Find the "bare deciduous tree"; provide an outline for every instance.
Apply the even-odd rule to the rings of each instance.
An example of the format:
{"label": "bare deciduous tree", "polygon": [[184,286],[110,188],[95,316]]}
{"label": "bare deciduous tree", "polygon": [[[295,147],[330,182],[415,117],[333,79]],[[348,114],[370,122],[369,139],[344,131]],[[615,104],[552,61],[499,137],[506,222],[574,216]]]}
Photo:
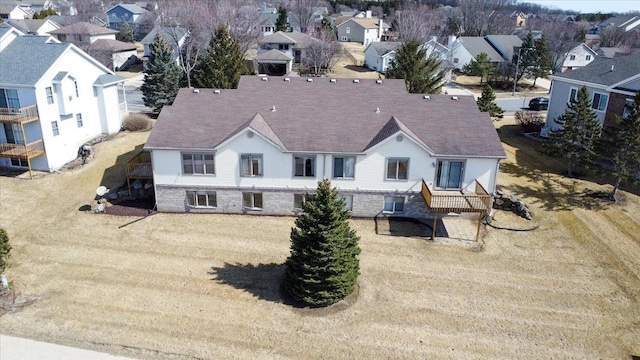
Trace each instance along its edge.
{"label": "bare deciduous tree", "polygon": [[239,42],[241,50],[244,55],[251,46],[255,44],[262,34],[261,29],[264,19],[254,6],[249,5],[245,2],[234,0],[211,0],[209,13],[212,18],[217,19],[211,23],[209,34],[213,32],[218,24],[224,24],[227,28],[234,39]]}
{"label": "bare deciduous tree", "polygon": [[429,17],[425,6],[415,7],[409,7],[400,11],[396,11],[395,16],[395,29],[398,33],[398,37],[402,40],[407,39],[416,39],[422,42],[430,35],[428,28]]}
{"label": "bare deciduous tree", "polygon": [[304,63],[312,70],[314,75],[319,75],[322,69],[330,70],[335,64],[338,54],[341,50],[341,48],[337,41],[334,32],[326,31],[315,32],[315,37],[314,39],[305,50],[305,55]]}
{"label": "bare deciduous tree", "polygon": [[293,18],[293,22],[297,24],[300,28],[300,32],[307,33],[310,25],[313,21],[313,15],[315,8],[319,6],[319,0],[289,0],[287,8],[289,9],[291,14]]}
{"label": "bare deciduous tree", "polygon": [[561,72],[563,64],[569,51],[580,43],[584,41],[585,24],[567,21],[561,16],[558,16],[546,21],[541,24],[543,33],[550,52],[551,67],[553,73]]}
{"label": "bare deciduous tree", "polygon": [[510,19],[506,6],[510,4],[510,0],[465,0],[459,2],[458,10],[460,23],[462,27],[463,34],[466,36],[483,36],[489,34],[511,34],[516,24]]}
{"label": "bare deciduous tree", "polygon": [[103,2],[94,0],[75,0],[73,4],[78,14],[72,18],[74,19],[69,19],[67,25],[72,23],[84,21],[89,23],[95,16],[105,22],[107,21],[106,10],[109,9],[104,7]]}
{"label": "bare deciduous tree", "polygon": [[625,40],[626,34],[624,28],[616,26],[610,26],[605,28],[600,31],[600,47],[620,47],[625,44]]}

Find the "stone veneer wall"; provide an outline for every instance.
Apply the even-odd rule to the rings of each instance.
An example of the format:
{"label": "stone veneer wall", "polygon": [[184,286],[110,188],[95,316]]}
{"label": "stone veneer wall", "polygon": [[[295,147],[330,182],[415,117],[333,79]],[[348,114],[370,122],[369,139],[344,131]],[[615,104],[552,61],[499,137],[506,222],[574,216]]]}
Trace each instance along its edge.
{"label": "stone veneer wall", "polygon": [[[156,189],[156,199],[158,211],[165,212],[219,213],[239,213],[273,215],[297,215],[300,210],[294,210],[294,194],[303,194],[306,190],[278,189],[252,189],[187,187],[178,186],[158,185]],[[400,216],[416,218],[430,218],[431,214],[419,192],[400,193],[388,192],[356,192],[344,191],[341,195],[353,195],[353,202],[352,217],[373,217],[377,215],[390,216]],[[187,206],[186,195],[186,190],[211,191],[216,191],[217,208],[195,208]],[[244,191],[259,192],[263,193],[263,210],[244,209],[242,205],[242,195]],[[383,213],[384,199],[386,195],[393,196],[405,196],[404,211],[399,213]]]}

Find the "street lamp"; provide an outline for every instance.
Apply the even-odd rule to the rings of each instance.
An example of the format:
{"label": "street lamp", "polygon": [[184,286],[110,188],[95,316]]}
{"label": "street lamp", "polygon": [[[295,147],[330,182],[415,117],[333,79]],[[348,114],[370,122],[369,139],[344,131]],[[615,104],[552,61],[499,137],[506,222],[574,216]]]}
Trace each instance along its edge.
{"label": "street lamp", "polygon": [[515,94],[517,82],[517,80],[519,65],[521,57],[521,50],[525,49],[526,50],[533,50],[533,48],[532,48],[526,47],[528,48],[519,48],[518,50],[518,54],[517,65],[516,65],[514,81],[512,96],[516,95]]}

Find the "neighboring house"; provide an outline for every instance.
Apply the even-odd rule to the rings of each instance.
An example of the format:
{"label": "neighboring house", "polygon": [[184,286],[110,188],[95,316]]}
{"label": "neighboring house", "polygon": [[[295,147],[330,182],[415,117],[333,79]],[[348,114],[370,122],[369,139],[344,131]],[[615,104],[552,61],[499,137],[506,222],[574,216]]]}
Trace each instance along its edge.
{"label": "neighboring house", "polygon": [[392,27],[383,20],[376,17],[372,17],[371,12],[367,10],[363,18],[360,14],[336,25],[337,36],[339,41],[354,42],[361,42],[365,47],[370,43],[380,41],[386,32]]}
{"label": "neighboring house", "polygon": [[279,16],[278,12],[276,7],[270,7],[264,2],[259,9],[258,7],[258,12],[261,16],[261,30],[264,36],[272,34],[276,31],[276,23]]}
{"label": "neighboring house", "polygon": [[5,23],[16,28],[25,34],[40,35],[48,35],[52,31],[60,28],[59,24],[51,20],[47,19],[8,19]]}
{"label": "neighboring house", "polygon": [[510,16],[511,19],[514,19],[516,28],[517,27],[522,27],[526,25],[527,15],[524,14],[524,13],[516,11],[514,11]]}
{"label": "neighboring house", "polygon": [[156,27],[148,33],[141,41],[141,43],[144,47],[144,58],[149,58],[151,54],[150,47],[158,33],[173,49],[173,56],[177,64],[180,65],[180,51],[186,40],[188,33],[188,29],[181,27]]}
{"label": "neighboring house", "polygon": [[0,19],[32,19],[32,13],[29,5],[23,4],[17,1],[9,0],[2,0],[0,3]]}
{"label": "neighboring house", "polygon": [[266,36],[258,41],[258,55],[254,58],[255,70],[258,74],[281,75],[285,75],[291,71],[293,64],[297,64],[303,61],[306,57],[306,49],[315,39],[303,33],[297,32],[286,33],[282,32],[278,32]]}
{"label": "neighboring house", "polygon": [[487,54],[490,62],[496,65],[505,61],[511,62],[512,58],[505,59],[502,54],[499,53],[485,37],[464,37],[456,38],[451,36],[449,40],[448,45],[451,50],[451,61],[455,69],[462,70],[464,66],[473,60],[476,60],[477,56],[483,53]]}
{"label": "neighboring house", "polygon": [[157,209],[164,212],[200,212],[293,215],[301,211],[305,193],[314,193],[318,181],[328,178],[346,201],[346,206],[354,216],[366,217],[394,215],[422,218],[439,209],[436,198],[458,199],[460,206],[489,209],[489,196],[483,206],[477,203],[479,193],[494,192],[499,162],[506,155],[488,113],[479,112],[473,96],[460,96],[408,94],[403,80],[359,80],[316,78],[274,78],[243,76],[237,89],[181,89],[172,105],[163,108],[145,146],[151,153]]}
{"label": "neighboring house", "polygon": [[450,49],[446,46],[442,44],[437,41],[437,37],[432,36],[429,41],[425,42],[422,46],[422,48],[426,49],[426,58],[432,57],[438,59],[441,63],[439,67],[439,70],[444,72],[445,76],[443,81],[450,81],[452,77],[453,64],[451,62],[451,53]]}
{"label": "neighboring house", "polygon": [[144,16],[148,11],[134,4],[125,4],[121,3],[112,7],[106,11],[110,29],[118,30],[119,24],[123,21],[129,23],[137,34],[140,32],[141,23],[144,18]]}
{"label": "neighboring house", "polygon": [[589,64],[581,68],[551,76],[552,84],[549,104],[545,127],[541,133],[545,135],[549,128],[553,129],[558,128],[554,120],[564,112],[570,99],[575,97],[582,86],[586,86],[589,92],[592,105],[600,123],[605,126],[611,125],[614,121],[616,115],[625,117],[625,104],[633,103],[633,97],[640,88],[640,52],[625,57],[613,58],[598,57]]}
{"label": "neighboring house", "polygon": [[488,35],[483,38],[502,56],[505,61],[510,62],[512,61],[518,49],[522,47],[522,40],[518,36],[514,35]]}
{"label": "neighboring house", "polygon": [[611,47],[602,47],[598,48],[596,52],[597,52],[598,56],[601,56],[609,58],[613,58],[630,55],[633,51],[629,48]]}
{"label": "neighboring house", "polygon": [[602,31],[604,29],[611,27],[617,27],[622,29],[626,32],[630,31],[640,26],[640,15],[623,15],[608,19],[598,24],[598,31]]}
{"label": "neighboring house", "polygon": [[[111,134],[120,131],[121,120],[127,113],[127,106],[124,97],[124,78],[118,76],[73,44],[61,43],[49,36],[20,36],[14,28],[1,26],[0,34],[0,165],[5,166],[50,171],[61,167],[78,156],[78,150],[84,143],[101,134]],[[28,63],[28,71],[24,70]]]}
{"label": "neighboring house", "polygon": [[136,58],[137,48],[134,44],[116,40],[116,35],[119,31],[108,28],[95,25],[85,22],[79,22],[57,29],[50,33],[62,42],[70,42],[81,48],[90,55],[112,70],[119,70],[130,59]]}
{"label": "neighboring house", "polygon": [[365,48],[364,55],[364,66],[368,68],[382,73],[386,72],[391,62],[394,58],[398,47],[403,43],[399,42],[372,42]]}
{"label": "neighboring house", "polygon": [[598,53],[588,46],[583,43],[578,45],[572,49],[567,53],[562,65],[562,72],[577,69],[585,66],[594,60]]}

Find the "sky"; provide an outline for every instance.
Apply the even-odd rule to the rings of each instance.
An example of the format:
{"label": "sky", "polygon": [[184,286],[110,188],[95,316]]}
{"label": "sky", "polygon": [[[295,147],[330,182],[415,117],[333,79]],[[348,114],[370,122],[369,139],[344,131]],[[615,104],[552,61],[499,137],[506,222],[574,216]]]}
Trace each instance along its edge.
{"label": "sky", "polygon": [[534,3],[549,7],[556,7],[562,10],[573,10],[582,13],[598,13],[596,12],[607,13],[612,12],[625,13],[631,11],[640,12],[640,1],[636,0],[520,0],[523,2]]}

